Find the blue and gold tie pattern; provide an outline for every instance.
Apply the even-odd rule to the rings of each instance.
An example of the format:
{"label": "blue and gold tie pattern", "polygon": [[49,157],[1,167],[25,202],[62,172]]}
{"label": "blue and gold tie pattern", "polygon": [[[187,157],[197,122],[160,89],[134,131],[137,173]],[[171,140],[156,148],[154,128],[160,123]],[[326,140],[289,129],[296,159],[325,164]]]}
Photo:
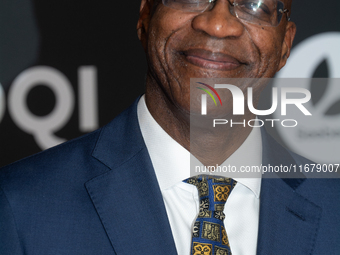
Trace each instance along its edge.
{"label": "blue and gold tie pattern", "polygon": [[223,210],[224,210],[225,203],[230,193],[236,184],[236,181],[230,178],[219,177],[213,176],[201,175],[186,179],[184,182],[195,185],[197,187],[199,195],[200,203],[199,213],[193,227],[191,251],[191,255],[230,255],[231,253],[227,235],[223,221],[225,217]]}

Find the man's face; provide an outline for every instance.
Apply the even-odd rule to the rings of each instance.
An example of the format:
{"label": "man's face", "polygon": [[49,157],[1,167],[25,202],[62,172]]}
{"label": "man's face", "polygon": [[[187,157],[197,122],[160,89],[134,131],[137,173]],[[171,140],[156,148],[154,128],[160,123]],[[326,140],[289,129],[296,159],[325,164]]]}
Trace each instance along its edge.
{"label": "man's face", "polygon": [[[165,95],[177,107],[189,112],[190,78],[250,78],[273,77],[278,70],[283,67],[289,54],[290,49],[295,32],[295,24],[288,22],[284,14],[280,24],[276,27],[263,26],[251,24],[241,20],[230,14],[229,8],[231,7],[227,0],[218,0],[211,10],[200,13],[194,13],[170,8],[160,3],[156,6],[147,0],[143,0],[141,15],[137,28],[140,28],[139,35],[147,55],[149,73]],[[255,91],[260,91],[264,88],[255,88]]]}

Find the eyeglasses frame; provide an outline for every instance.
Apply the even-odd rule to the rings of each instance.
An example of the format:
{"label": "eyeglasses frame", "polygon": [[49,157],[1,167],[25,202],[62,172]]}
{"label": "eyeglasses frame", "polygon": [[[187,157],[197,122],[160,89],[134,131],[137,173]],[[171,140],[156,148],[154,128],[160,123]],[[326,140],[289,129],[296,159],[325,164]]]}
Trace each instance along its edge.
{"label": "eyeglasses frame", "polygon": [[[277,10],[283,15],[286,14],[287,21],[290,21],[291,19],[289,15],[289,9],[281,9]],[[227,0],[230,5],[235,7],[236,6],[238,5],[235,2],[231,3],[230,0]],[[218,0],[210,0],[206,2],[210,3],[213,3],[217,1]],[[202,10],[203,11],[197,11],[201,13],[202,13],[209,7],[205,7],[207,8]],[[282,18],[279,23],[275,26],[271,26],[274,27],[278,26],[281,22]],[[277,1],[282,3],[284,7],[284,3],[282,1],[278,0]],[[162,0],[163,5],[164,4],[164,0]],[[238,18],[237,16],[234,17]],[[254,24],[253,22],[252,24]]]}

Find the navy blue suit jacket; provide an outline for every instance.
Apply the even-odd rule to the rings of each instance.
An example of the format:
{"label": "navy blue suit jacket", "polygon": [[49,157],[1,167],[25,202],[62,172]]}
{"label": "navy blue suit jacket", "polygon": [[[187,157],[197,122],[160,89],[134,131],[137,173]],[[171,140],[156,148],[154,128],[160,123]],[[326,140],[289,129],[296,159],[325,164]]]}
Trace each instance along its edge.
{"label": "navy blue suit jacket", "polygon": [[[105,127],[85,136],[71,141],[5,167],[0,172],[0,255],[24,254],[28,255],[69,254],[75,255],[98,254],[150,254],[175,255],[176,250],[161,194],[149,155],[141,134],[137,119],[137,102]],[[340,254],[340,209],[339,202],[340,188],[339,181],[335,179],[263,179],[261,191],[260,220],[258,242],[258,254],[292,255],[317,254]],[[286,164],[304,164],[305,159],[289,152],[280,146],[263,132],[263,163],[273,165]]]}

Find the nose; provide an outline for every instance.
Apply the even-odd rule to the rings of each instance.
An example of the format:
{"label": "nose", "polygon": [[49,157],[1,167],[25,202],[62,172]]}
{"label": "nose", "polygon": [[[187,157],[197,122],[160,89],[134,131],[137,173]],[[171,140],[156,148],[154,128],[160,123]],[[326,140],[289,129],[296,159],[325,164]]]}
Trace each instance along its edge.
{"label": "nose", "polygon": [[192,25],[195,30],[200,30],[213,37],[220,38],[233,37],[237,37],[241,36],[244,30],[243,24],[234,16],[230,12],[230,8],[233,8],[227,0],[216,0],[214,7],[210,10],[204,12],[194,18],[192,22]]}

